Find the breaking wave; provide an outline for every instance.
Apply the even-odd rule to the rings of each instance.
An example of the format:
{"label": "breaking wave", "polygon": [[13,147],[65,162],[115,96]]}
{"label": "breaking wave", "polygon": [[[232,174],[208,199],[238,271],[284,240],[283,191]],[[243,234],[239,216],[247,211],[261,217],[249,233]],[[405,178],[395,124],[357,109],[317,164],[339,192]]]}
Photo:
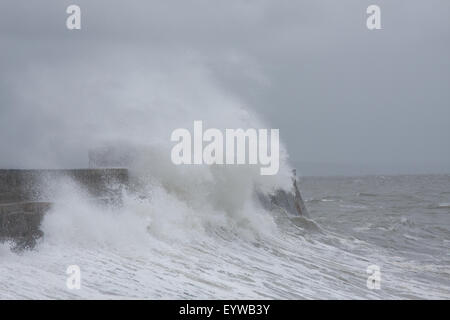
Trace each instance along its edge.
{"label": "breaking wave", "polygon": [[[24,80],[32,88],[38,102],[28,115],[36,118],[36,133],[51,120],[58,123],[52,138],[40,137],[39,149],[31,147],[37,137],[30,137],[30,158],[46,166],[74,167],[87,165],[84,156],[89,149],[104,145],[118,146],[133,153],[129,168],[135,184],[131,189],[122,190],[122,205],[112,206],[92,200],[82,187],[69,180],[59,181],[51,196],[55,204],[42,221],[43,236],[34,250],[13,254],[5,243],[0,246],[0,298],[246,298],[250,299],[349,298],[448,297],[448,291],[436,289],[417,277],[410,278],[419,266],[372,243],[321,225],[312,212],[311,218],[290,216],[282,210],[267,210],[255,196],[255,189],[269,194],[280,188],[286,190],[291,189],[291,171],[286,150],[282,148],[280,171],[276,176],[261,176],[255,166],[175,166],[171,163],[169,138],[172,129],[191,127],[194,120],[202,119],[206,126],[217,128],[265,128],[270,127],[244,104],[221,89],[205,68],[194,61],[183,61],[176,65],[168,65],[165,57],[156,57],[151,64],[147,59],[137,68],[113,69],[109,68],[115,61],[99,62],[97,70],[86,70],[74,65],[73,73],[84,72],[89,90],[81,94],[77,83],[57,81],[61,77],[53,69],[32,71]],[[368,290],[366,286],[366,266],[376,263],[383,268],[383,291]],[[67,290],[65,269],[70,265],[79,265],[82,273],[82,286],[80,290]],[[333,205],[333,199],[318,195],[309,202],[310,206]],[[42,99],[59,90],[68,92],[69,99],[62,101]],[[359,193],[360,197],[378,198],[369,193]],[[37,81],[43,74],[50,79]],[[346,210],[353,210],[352,204],[347,204]],[[24,167],[37,165],[23,162]],[[53,84],[42,88],[44,82]]]}

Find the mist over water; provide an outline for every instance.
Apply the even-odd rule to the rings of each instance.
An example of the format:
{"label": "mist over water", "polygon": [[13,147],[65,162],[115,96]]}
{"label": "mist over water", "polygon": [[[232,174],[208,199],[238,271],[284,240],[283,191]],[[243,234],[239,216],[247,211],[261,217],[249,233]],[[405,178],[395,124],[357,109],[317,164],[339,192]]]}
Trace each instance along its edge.
{"label": "mist over water", "polygon": [[[222,130],[229,128],[270,128],[270,124],[259,117],[250,106],[220,86],[201,57],[196,53],[186,54],[179,53],[165,54],[156,52],[143,55],[132,53],[124,49],[120,54],[111,53],[104,57],[99,53],[90,56],[91,65],[87,66],[80,60],[67,65],[57,61],[51,65],[39,64],[20,71],[21,77],[7,85],[13,103],[5,105],[7,117],[1,117],[0,122],[3,128],[9,128],[13,122],[16,128],[26,128],[26,130],[5,130],[11,137],[3,136],[0,140],[4,154],[0,160],[0,165],[5,168],[75,168],[86,167],[88,150],[106,145],[129,149],[147,150],[149,156],[166,157],[165,161],[170,162],[170,150],[174,144],[170,140],[171,133],[178,128],[192,129],[195,120],[202,120],[205,128],[215,128]],[[287,156],[285,149],[281,146],[281,162],[285,161]],[[164,161],[158,161],[153,165],[158,165]]]}

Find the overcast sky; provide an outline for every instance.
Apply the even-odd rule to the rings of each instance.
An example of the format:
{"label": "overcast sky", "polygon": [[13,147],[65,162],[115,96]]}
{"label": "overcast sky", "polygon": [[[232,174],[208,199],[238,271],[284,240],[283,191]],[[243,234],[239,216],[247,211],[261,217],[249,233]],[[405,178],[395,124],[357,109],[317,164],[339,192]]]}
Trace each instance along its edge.
{"label": "overcast sky", "polygon": [[[147,69],[144,57],[165,56],[165,63],[177,64],[182,57],[195,57],[195,64],[201,64],[222,91],[238,99],[255,111],[273,128],[278,128],[292,160],[303,175],[317,174],[418,173],[450,173],[450,0],[372,1],[359,0],[237,1],[167,1],[99,1],[48,1],[1,0],[0,8],[0,167],[33,167],[53,165],[39,159],[36,153],[57,151],[61,140],[54,139],[60,129],[62,119],[43,116],[38,106],[54,104],[49,108],[57,108],[67,100],[74,100],[80,90],[86,92],[93,70],[115,70],[120,73]],[[82,30],[72,31],[65,29],[66,9],[69,4],[78,4],[82,11]],[[366,8],[371,4],[380,5],[382,30],[369,31],[366,27]],[[60,158],[68,166],[83,166],[85,157],[76,156],[81,148],[66,148]],[[73,116],[80,101],[68,104],[67,116]],[[115,56],[114,63],[108,64],[109,56]]]}

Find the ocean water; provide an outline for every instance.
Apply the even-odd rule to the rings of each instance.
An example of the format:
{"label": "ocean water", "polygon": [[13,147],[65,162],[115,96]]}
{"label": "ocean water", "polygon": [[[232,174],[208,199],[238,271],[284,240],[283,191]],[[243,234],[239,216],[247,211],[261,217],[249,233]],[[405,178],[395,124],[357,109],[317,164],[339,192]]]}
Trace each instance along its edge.
{"label": "ocean water", "polygon": [[[107,299],[131,298],[157,299],[381,299],[450,298],[450,175],[339,177],[300,177],[300,187],[310,215],[310,219],[288,216],[282,212],[267,212],[252,197],[252,181],[240,172],[234,175],[217,173],[206,177],[196,173],[185,179],[173,180],[149,179],[139,194],[124,194],[124,205],[119,208],[107,208],[88,201],[78,186],[68,182],[61,187],[54,208],[45,217],[42,226],[45,235],[34,249],[17,253],[11,251],[8,243],[0,244],[0,299],[81,299],[92,298]],[[71,265],[78,265],[81,271],[81,289],[68,290],[66,269]],[[370,264],[380,267],[380,290],[367,288],[367,268]]]}

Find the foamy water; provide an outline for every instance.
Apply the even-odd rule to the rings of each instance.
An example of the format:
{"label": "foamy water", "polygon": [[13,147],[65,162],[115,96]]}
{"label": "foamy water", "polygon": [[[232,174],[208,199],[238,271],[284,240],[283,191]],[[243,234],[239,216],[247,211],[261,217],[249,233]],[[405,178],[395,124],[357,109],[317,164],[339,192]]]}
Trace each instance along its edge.
{"label": "foamy water", "polygon": [[[146,198],[126,194],[123,208],[106,208],[84,201],[82,194],[69,184],[54,208],[45,218],[43,225],[45,236],[34,250],[17,254],[10,251],[7,244],[0,246],[0,298],[18,298],[148,298],[153,299],[184,298],[191,299],[234,298],[238,299],[357,298],[450,298],[449,210],[438,205],[448,200],[449,176],[413,176],[407,177],[309,178],[301,179],[312,221],[266,212],[249,197],[238,204],[218,204],[214,196],[208,195],[197,201],[185,197],[190,190],[175,192],[157,184],[151,184]],[[82,283],[80,290],[69,290],[66,286],[66,267],[74,264],[81,267]],[[366,267],[373,264],[381,267],[381,290],[369,290],[366,285],[367,276]]]}

